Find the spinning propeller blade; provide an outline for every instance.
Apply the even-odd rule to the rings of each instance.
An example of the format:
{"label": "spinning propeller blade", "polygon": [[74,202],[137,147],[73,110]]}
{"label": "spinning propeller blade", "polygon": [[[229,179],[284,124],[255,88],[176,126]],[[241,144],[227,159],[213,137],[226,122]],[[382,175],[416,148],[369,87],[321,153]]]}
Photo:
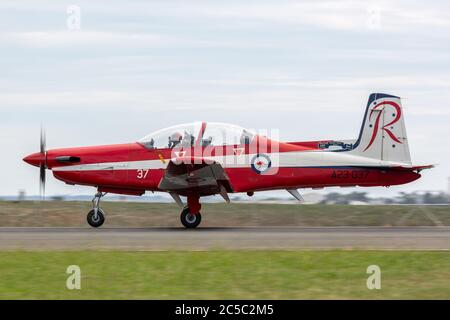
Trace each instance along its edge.
{"label": "spinning propeller blade", "polygon": [[45,160],[44,162],[41,162],[39,166],[40,170],[39,191],[39,192],[41,199],[45,199],[45,192],[46,172],[46,143],[46,138],[45,131],[41,125],[40,140],[40,152]]}
{"label": "spinning propeller blade", "polygon": [[45,131],[41,125],[40,138],[40,153],[45,153],[46,151],[46,138]]}

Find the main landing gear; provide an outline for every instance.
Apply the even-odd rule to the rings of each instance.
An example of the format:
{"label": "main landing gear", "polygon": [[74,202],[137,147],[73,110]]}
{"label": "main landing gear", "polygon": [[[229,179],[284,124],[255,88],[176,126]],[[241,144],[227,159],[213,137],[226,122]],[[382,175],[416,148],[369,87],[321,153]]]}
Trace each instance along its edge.
{"label": "main landing gear", "polygon": [[180,218],[181,222],[185,228],[195,228],[200,224],[201,220],[201,215],[200,213],[201,205],[199,201],[199,197],[197,196],[188,196],[187,200],[188,204],[188,205],[184,207],[181,213]]}
{"label": "main landing gear", "polygon": [[[183,209],[180,215],[180,219],[183,226],[190,229],[195,228],[201,223],[201,218],[202,218],[200,213],[201,205],[199,199],[201,198],[198,196],[187,196],[187,205]],[[96,228],[102,226],[105,221],[105,215],[104,211],[100,207],[100,201],[102,197],[107,193],[97,192],[92,200],[93,209],[87,214],[87,221],[89,225]]]}
{"label": "main landing gear", "polygon": [[96,228],[101,226],[104,223],[105,219],[104,212],[99,206],[101,197],[105,196],[106,194],[107,193],[97,192],[92,200],[93,208],[87,215],[87,221],[89,225]]}

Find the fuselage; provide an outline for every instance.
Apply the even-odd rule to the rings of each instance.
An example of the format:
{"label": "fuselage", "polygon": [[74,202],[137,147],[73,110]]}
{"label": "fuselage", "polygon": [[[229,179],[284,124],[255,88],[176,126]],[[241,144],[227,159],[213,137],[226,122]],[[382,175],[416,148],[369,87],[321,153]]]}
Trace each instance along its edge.
{"label": "fuselage", "polygon": [[[69,184],[96,186],[101,191],[126,194],[142,194],[146,191],[162,191],[159,186],[169,162],[177,158],[206,159],[219,163],[223,168],[229,180],[232,192],[251,192],[265,190],[307,188],[320,188],[334,186],[348,187],[353,186],[388,186],[408,183],[419,178],[420,174],[413,171],[392,170],[389,166],[393,163],[358,156],[345,152],[324,151],[318,148],[318,142],[306,142],[284,143],[258,137],[252,143],[243,145],[238,144],[218,146],[199,147],[159,148],[150,149],[140,143],[134,143],[48,150],[45,155],[46,167],[51,170],[56,178]],[[43,159],[41,154],[37,153],[23,159],[28,163],[38,166]]]}
{"label": "fuselage", "polygon": [[[102,226],[105,215],[99,205],[100,199],[107,193],[141,195],[148,191],[167,192],[181,208],[180,222],[187,228],[196,228],[201,222],[201,197],[218,194],[227,202],[231,202],[228,193],[246,192],[250,196],[257,191],[285,189],[295,198],[301,202],[302,198],[297,189],[303,188],[388,186],[405,184],[420,178],[420,170],[431,169],[433,165],[412,165],[400,98],[392,95],[375,93],[369,96],[359,135],[356,140],[333,140],[298,142],[282,142],[267,137],[267,131],[257,132],[236,125],[214,122],[201,122],[182,124],[158,130],[133,143],[112,145],[45,150],[45,135],[41,134],[40,152],[28,156],[23,160],[40,168],[40,190],[45,190],[45,170],[50,169],[56,178],[67,183],[97,187],[97,191],[92,202],[94,208],[87,214],[87,222],[94,227]],[[186,197],[185,203],[180,196]]]}

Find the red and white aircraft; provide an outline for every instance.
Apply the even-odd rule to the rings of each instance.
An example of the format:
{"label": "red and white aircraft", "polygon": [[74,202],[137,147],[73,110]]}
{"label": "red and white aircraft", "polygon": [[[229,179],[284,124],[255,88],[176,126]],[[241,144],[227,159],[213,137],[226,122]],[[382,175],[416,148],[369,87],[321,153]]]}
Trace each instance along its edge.
{"label": "red and white aircraft", "polygon": [[[45,137],[41,136],[41,150],[24,158],[25,162],[40,168],[41,186],[45,184],[45,169],[50,169],[56,178],[70,184],[94,186],[98,189],[93,200],[93,209],[87,214],[87,222],[94,227],[102,226],[105,219],[103,210],[99,206],[101,197],[108,193],[131,195],[141,195],[148,191],[168,192],[182,208],[181,221],[186,228],[196,228],[200,223],[200,197],[219,194],[229,203],[228,193],[246,192],[250,197],[255,191],[285,189],[297,199],[302,200],[297,188],[320,188],[334,186],[388,186],[408,183],[420,177],[419,171],[433,166],[415,166],[411,163],[400,98],[392,95],[377,93],[370,95],[358,139],[353,141],[335,140],[296,142],[280,142],[237,126],[220,123],[201,122],[170,127],[153,133],[134,143],[99,146],[45,150]],[[187,205],[184,204],[180,196],[187,197]]]}

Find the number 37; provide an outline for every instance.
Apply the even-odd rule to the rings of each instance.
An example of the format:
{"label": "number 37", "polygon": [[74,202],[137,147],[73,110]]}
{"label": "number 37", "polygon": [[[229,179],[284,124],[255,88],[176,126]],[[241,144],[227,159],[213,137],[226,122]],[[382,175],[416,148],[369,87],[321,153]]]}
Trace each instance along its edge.
{"label": "number 37", "polygon": [[137,172],[137,178],[140,179],[145,179],[147,177],[149,170],[147,169],[138,169]]}

